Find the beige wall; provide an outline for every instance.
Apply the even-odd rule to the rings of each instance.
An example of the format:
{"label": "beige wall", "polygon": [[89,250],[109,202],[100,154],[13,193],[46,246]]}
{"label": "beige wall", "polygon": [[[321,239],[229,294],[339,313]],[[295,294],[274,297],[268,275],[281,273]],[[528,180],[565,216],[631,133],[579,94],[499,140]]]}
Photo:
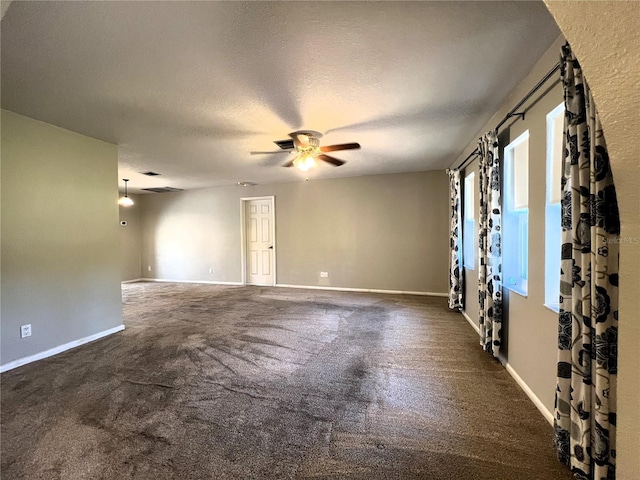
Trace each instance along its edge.
{"label": "beige wall", "polygon": [[[510,291],[503,286],[504,305],[502,361],[509,364],[542,402],[549,412],[553,411],[557,356],[557,314],[544,306],[545,257],[544,238],[546,176],[546,115],[563,101],[562,87],[558,81],[549,81],[545,89],[527,107],[525,120],[507,122],[500,132],[501,151],[511,141],[529,129],[529,271],[528,294],[524,296]],[[478,260],[476,255],[475,269],[465,271],[465,312],[478,326]],[[524,89],[525,93],[558,61],[554,55],[546,55],[538,67],[545,72],[537,76],[532,75],[522,83],[529,86]],[[476,205],[478,205],[478,162],[474,159],[463,171],[463,177],[471,171],[476,171]],[[508,111],[520,99],[521,95],[506,102],[504,110]],[[488,124],[486,130],[494,128],[498,121]],[[477,210],[475,216],[477,225],[478,217]]]}
{"label": "beige wall", "polygon": [[621,237],[630,241],[621,243],[620,258],[621,262],[620,273],[618,392],[617,471],[619,480],[634,480],[640,478],[640,315],[640,244],[634,240],[640,239],[640,163],[638,155],[640,151],[640,97],[638,93],[638,82],[640,78],[640,3],[636,1],[627,2],[557,1],[544,0],[580,61],[593,92],[604,130],[616,185],[621,218]]}
{"label": "beige wall", "polygon": [[[526,112],[525,120],[515,120],[505,123],[500,132],[501,148],[529,129],[529,278],[528,293],[526,297],[510,291],[503,287],[505,302],[503,333],[502,361],[508,364],[526,384],[549,412],[553,412],[556,376],[557,352],[557,314],[544,306],[544,262],[545,258],[544,243],[546,152],[546,115],[563,101],[562,88],[558,80],[551,79],[525,106]],[[559,38],[550,48],[500,109],[477,135],[494,128],[512,107],[558,62],[560,47],[565,41]],[[465,312],[478,326],[478,290],[477,269],[478,262],[477,257],[474,271],[465,271]],[[477,174],[478,162],[474,159],[462,172],[463,177],[471,171],[476,171],[476,206],[478,205]],[[455,164],[459,163],[478,145],[474,141],[465,149],[466,153]],[[478,222],[478,211],[475,215]]]}
{"label": "beige wall", "polygon": [[[620,299],[619,309],[620,315],[618,394],[617,472],[619,480],[640,479],[640,321],[637,313],[640,308],[640,247],[635,239],[640,238],[640,173],[637,153],[640,149],[640,116],[640,97],[636,86],[640,75],[640,32],[637,27],[640,16],[640,2],[589,2],[544,0],[580,61],[593,92],[605,133],[617,190],[622,225],[621,238],[631,240],[621,244]],[[561,41],[550,48],[530,75],[518,88],[512,97],[484,128],[492,128],[508,110],[558,59]],[[547,407],[553,394],[545,387],[543,392],[538,385],[545,383],[555,386],[555,370],[552,379],[545,379],[518,366],[517,373],[522,375]],[[508,329],[508,341],[512,342],[507,352],[510,362],[514,362],[514,334],[512,324]],[[473,142],[455,163],[459,163],[476,146]],[[466,294],[475,297],[477,291],[468,283]],[[518,307],[523,302],[516,300],[514,306]],[[530,190],[530,195],[536,195],[535,190]],[[525,341],[526,336],[524,331],[521,341]],[[542,352],[533,358],[540,359]]]}
{"label": "beige wall", "polygon": [[[442,170],[418,173],[374,176],[255,186],[250,188],[230,187],[203,189],[177,193],[139,196],[143,209],[143,276],[150,278],[202,281],[237,282],[242,281],[241,254],[240,197],[274,195],[276,204],[277,283],[309,286],[324,285],[337,287],[447,293],[447,266],[448,184],[446,176]],[[319,278],[319,271],[329,271],[328,281]]]}
{"label": "beige wall", "polygon": [[126,226],[120,225],[119,232],[120,246],[121,281],[133,280],[141,278],[141,265],[142,235],[140,209],[140,203],[137,195],[128,195],[135,203],[131,206],[127,207],[119,206],[119,218],[121,223],[126,222]]}
{"label": "beige wall", "polygon": [[529,129],[529,225],[528,292],[526,297],[504,288],[506,333],[506,347],[503,352],[508,363],[536,394],[549,411],[553,411],[556,384],[558,314],[545,307],[545,216],[546,182],[546,115],[563,101],[562,85],[557,81],[555,86],[528,109],[525,120],[514,122],[510,128],[505,128],[501,137],[503,147]]}
{"label": "beige wall", "polygon": [[[2,365],[114,328],[122,324],[118,261],[119,257],[117,223],[117,154],[115,146],[2,110],[1,258],[2,268],[1,291]],[[20,340],[20,325],[32,324],[32,336]]]}

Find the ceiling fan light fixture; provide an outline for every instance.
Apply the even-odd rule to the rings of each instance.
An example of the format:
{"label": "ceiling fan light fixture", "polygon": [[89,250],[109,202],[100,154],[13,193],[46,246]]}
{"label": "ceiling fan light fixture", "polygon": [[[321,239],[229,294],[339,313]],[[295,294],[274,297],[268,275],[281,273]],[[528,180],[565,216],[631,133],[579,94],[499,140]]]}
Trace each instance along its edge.
{"label": "ceiling fan light fixture", "polygon": [[316,161],[312,155],[308,154],[300,154],[297,158],[293,160],[293,165],[300,170],[305,172],[309,170],[317,167]]}
{"label": "ceiling fan light fixture", "polygon": [[124,196],[120,197],[118,204],[125,207],[131,206],[134,204],[133,200],[129,197],[128,196],[128,192],[127,183],[130,179],[123,179],[125,187],[125,192]]}
{"label": "ceiling fan light fixture", "polygon": [[317,167],[319,162],[324,162],[338,168],[347,162],[334,157],[325,153],[337,151],[359,149],[361,144],[355,142],[349,143],[329,145],[321,147],[319,139],[323,136],[322,133],[309,130],[307,131],[297,131],[289,134],[290,140],[280,140],[274,142],[282,149],[278,151],[251,151],[250,154],[267,154],[287,152],[295,153],[295,158],[284,163],[281,167],[295,167],[304,172]]}

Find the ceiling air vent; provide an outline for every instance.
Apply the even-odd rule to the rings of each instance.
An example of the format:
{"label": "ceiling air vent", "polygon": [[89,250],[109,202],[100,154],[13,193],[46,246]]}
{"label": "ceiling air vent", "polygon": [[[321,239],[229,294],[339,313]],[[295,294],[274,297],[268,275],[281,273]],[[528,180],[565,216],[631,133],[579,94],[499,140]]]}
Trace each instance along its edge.
{"label": "ceiling air vent", "polygon": [[140,190],[148,191],[156,193],[161,193],[176,192],[183,191],[183,189],[176,188],[172,187],[159,187],[155,188],[144,188]]}
{"label": "ceiling air vent", "polygon": [[149,176],[158,176],[162,174],[160,174],[152,171],[149,171],[145,172],[140,172],[144,175]]}

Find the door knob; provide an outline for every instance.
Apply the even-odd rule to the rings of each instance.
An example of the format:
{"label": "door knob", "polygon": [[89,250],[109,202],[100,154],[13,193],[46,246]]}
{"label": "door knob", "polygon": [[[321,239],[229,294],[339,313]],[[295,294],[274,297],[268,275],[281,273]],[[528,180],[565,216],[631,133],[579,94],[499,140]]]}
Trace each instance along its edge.
{"label": "door knob", "polygon": [[271,246],[267,248],[272,249],[273,249],[273,246]]}

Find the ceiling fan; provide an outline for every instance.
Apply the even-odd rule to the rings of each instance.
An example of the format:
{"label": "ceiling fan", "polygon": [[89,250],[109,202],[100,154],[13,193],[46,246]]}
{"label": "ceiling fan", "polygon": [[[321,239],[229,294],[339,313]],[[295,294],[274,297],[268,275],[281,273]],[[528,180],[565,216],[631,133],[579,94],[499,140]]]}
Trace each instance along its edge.
{"label": "ceiling fan", "polygon": [[293,132],[289,134],[290,139],[275,141],[273,142],[282,149],[278,151],[255,151],[249,152],[253,155],[258,154],[266,154],[285,153],[296,152],[295,158],[283,164],[283,167],[290,167],[294,166],[305,172],[317,166],[316,160],[321,160],[337,167],[346,163],[346,162],[325,153],[343,150],[359,149],[361,144],[355,143],[350,143],[325,146],[320,146],[319,140],[323,135],[322,133],[310,130],[303,130]]}

